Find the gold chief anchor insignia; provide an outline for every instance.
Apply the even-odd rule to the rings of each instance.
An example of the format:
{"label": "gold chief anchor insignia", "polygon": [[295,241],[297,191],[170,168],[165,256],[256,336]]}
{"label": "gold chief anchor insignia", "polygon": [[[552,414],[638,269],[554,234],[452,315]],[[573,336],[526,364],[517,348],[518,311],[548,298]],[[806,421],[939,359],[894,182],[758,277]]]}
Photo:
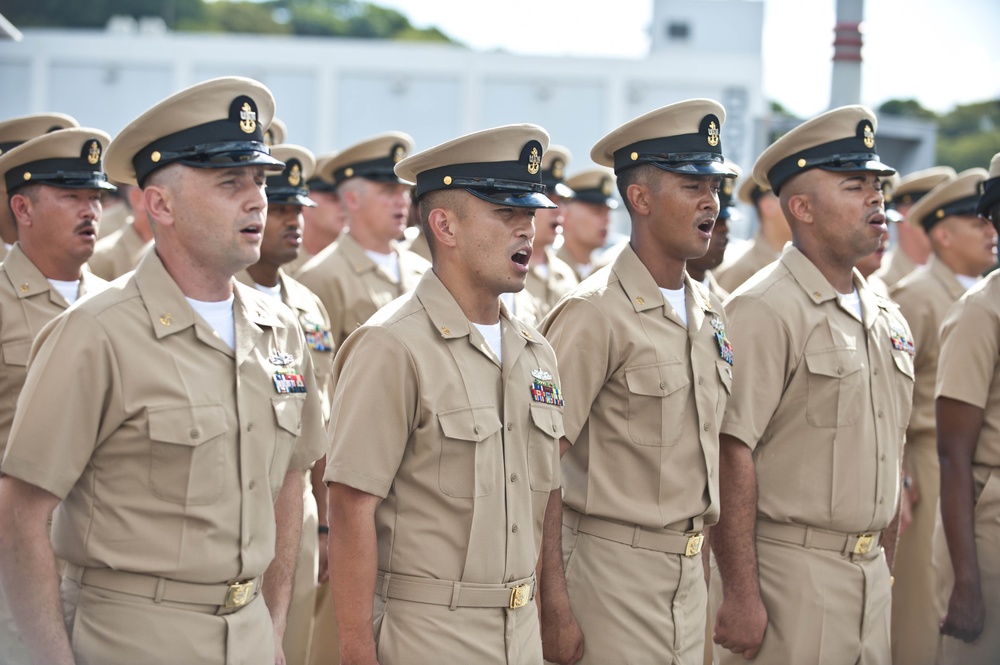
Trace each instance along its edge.
{"label": "gold chief anchor insignia", "polygon": [[244,102],[241,108],[240,115],[241,120],[239,124],[240,128],[243,132],[248,134],[253,133],[256,127],[256,114],[248,102]]}

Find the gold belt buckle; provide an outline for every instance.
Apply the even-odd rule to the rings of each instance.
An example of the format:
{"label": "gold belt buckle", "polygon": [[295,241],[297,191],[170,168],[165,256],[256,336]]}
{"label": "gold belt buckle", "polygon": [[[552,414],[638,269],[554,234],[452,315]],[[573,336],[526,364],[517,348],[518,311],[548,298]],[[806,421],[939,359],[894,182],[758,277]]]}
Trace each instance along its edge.
{"label": "gold belt buckle", "polygon": [[509,609],[517,609],[527,605],[530,599],[530,592],[531,588],[530,584],[523,584],[511,589],[511,595],[509,605]]}
{"label": "gold belt buckle", "polygon": [[871,550],[875,540],[874,534],[867,533],[859,535],[853,550],[853,554],[866,554]]}
{"label": "gold belt buckle", "polygon": [[241,607],[251,600],[255,582],[251,580],[244,583],[234,583],[229,586],[225,602],[225,609],[231,609]]}
{"label": "gold belt buckle", "polygon": [[704,534],[701,532],[689,536],[686,546],[685,556],[690,557],[697,555],[702,551],[704,540]]}

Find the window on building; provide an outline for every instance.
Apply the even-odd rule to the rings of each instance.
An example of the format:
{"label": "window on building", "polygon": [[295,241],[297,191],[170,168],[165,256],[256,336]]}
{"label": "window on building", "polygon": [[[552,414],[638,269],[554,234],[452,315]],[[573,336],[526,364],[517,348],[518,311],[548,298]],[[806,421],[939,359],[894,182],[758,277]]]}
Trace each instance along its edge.
{"label": "window on building", "polygon": [[690,27],[689,23],[681,21],[673,21],[668,22],[666,31],[668,39],[672,41],[685,41],[689,39],[690,35]]}

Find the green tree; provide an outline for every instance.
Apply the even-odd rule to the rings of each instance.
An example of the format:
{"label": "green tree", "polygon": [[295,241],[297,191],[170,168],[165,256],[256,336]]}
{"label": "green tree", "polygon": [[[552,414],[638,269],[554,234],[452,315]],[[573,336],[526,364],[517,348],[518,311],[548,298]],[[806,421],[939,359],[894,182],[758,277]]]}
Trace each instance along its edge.
{"label": "green tree", "polygon": [[878,115],[887,115],[909,117],[930,120],[937,120],[937,115],[932,111],[923,107],[917,100],[911,99],[906,100],[891,100],[887,101],[877,108]]}

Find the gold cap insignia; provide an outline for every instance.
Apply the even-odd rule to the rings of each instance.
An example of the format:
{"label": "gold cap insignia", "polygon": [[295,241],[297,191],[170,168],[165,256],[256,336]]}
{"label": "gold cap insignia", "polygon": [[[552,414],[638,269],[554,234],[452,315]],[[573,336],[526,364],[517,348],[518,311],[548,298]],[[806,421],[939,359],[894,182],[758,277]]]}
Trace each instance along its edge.
{"label": "gold cap insignia", "polygon": [[633,151],[630,155],[630,159],[633,161],[635,161],[637,160],[639,155],[638,154],[637,152]]}
{"label": "gold cap insignia", "polygon": [[532,147],[528,160],[527,170],[529,174],[534,175],[539,172],[541,161],[541,155],[539,151],[536,147]]}
{"label": "gold cap insignia", "polygon": [[352,177],[354,175],[354,171],[353,168],[349,167],[344,170],[344,176],[348,178]]}
{"label": "gold cap insignia", "polygon": [[451,176],[445,176],[443,179],[443,183],[446,185],[450,185],[453,181],[453,180]]}
{"label": "gold cap insignia", "polygon": [[610,196],[612,190],[611,179],[607,177],[602,179],[601,188],[602,194],[606,196]]}
{"label": "gold cap insignia", "polygon": [[151,161],[155,163],[159,162],[161,158],[161,153],[158,151],[154,151],[150,156]]}
{"label": "gold cap insignia", "polygon": [[715,147],[719,144],[720,136],[720,132],[718,127],[714,121],[709,123],[707,134],[707,141],[710,146]]}
{"label": "gold cap insignia", "polygon": [[553,177],[559,179],[563,179],[564,167],[564,162],[558,159],[553,161],[551,172]]}
{"label": "gold cap insignia", "polygon": [[939,208],[936,212],[936,216],[938,219],[942,219],[945,215],[944,210]]}
{"label": "gold cap insignia", "polygon": [[801,158],[797,161],[797,165],[801,168],[803,168],[807,165],[807,160],[803,158]]}
{"label": "gold cap insignia", "polygon": [[101,155],[101,150],[100,143],[93,139],[89,144],[87,158],[88,164],[95,165],[100,161]]}
{"label": "gold cap insignia", "polygon": [[734,188],[733,179],[729,178],[723,179],[723,185],[722,189],[724,194],[728,196],[732,194]]}
{"label": "gold cap insignia", "polygon": [[289,169],[288,180],[289,185],[293,186],[298,186],[301,181],[301,171],[300,167],[298,163],[293,163]]}
{"label": "gold cap insignia", "polygon": [[244,102],[240,110],[240,128],[243,132],[248,134],[253,133],[256,128],[256,124],[257,118],[256,113],[248,102]]}
{"label": "gold cap insignia", "polygon": [[865,124],[863,131],[863,142],[865,146],[870,149],[874,148],[875,142],[875,135],[871,125]]}
{"label": "gold cap insignia", "polygon": [[398,145],[394,148],[393,155],[393,161],[398,163],[400,161],[406,156],[406,152],[404,146]]}

